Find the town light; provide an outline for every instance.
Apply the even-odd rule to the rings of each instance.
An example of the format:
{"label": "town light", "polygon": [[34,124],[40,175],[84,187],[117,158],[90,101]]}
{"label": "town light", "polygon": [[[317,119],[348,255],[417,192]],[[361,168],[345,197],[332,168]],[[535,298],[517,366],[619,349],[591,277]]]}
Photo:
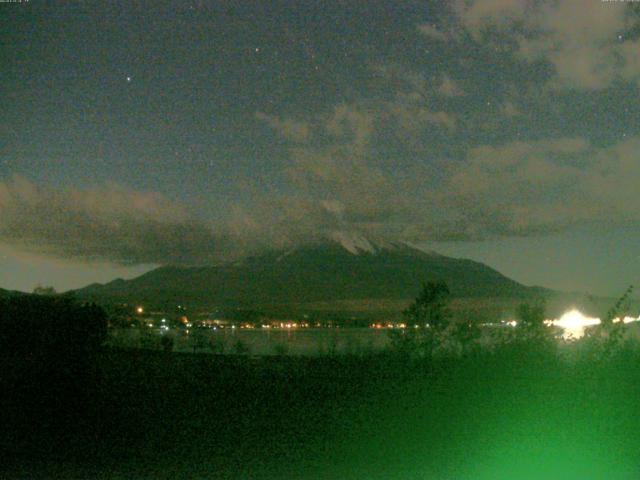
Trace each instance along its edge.
{"label": "town light", "polygon": [[583,315],[580,311],[574,309],[564,314],[558,319],[553,321],[553,324],[564,329],[563,337],[566,339],[577,339],[584,336],[584,329],[589,326],[598,325],[602,322],[600,319]]}

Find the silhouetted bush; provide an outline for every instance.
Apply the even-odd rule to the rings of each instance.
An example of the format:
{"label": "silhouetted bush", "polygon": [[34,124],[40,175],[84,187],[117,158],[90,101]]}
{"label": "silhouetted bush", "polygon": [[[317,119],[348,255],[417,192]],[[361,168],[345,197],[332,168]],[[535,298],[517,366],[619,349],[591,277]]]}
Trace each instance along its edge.
{"label": "silhouetted bush", "polygon": [[174,338],[167,335],[163,335],[165,336],[162,336],[160,341],[162,349],[166,352],[168,353],[172,352],[174,345]]}
{"label": "silhouetted bush", "polygon": [[237,355],[247,355],[250,353],[250,349],[248,345],[244,342],[240,340],[237,340],[234,345],[234,353]]}
{"label": "silhouetted bush", "polygon": [[222,338],[214,335],[209,338],[209,347],[212,353],[216,355],[220,355],[224,354],[226,349],[226,345],[223,336]]}
{"label": "silhouetted bush", "polygon": [[274,346],[274,351],[275,355],[280,356],[284,356],[285,354],[286,356],[289,351],[288,345],[283,343],[279,343]]}

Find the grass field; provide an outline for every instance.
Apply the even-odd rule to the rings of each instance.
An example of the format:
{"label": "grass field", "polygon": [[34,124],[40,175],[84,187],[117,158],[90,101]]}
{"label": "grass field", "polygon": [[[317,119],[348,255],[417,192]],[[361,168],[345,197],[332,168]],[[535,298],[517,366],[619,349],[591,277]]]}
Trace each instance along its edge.
{"label": "grass field", "polygon": [[303,358],[277,357],[260,359],[118,350],[103,350],[92,370],[73,388],[59,391],[51,386],[37,388],[26,376],[29,367],[14,366],[13,374],[2,378],[12,387],[9,404],[5,404],[2,444],[6,478],[206,478],[257,479],[635,479],[640,475],[640,393],[639,350],[629,348],[604,361],[585,356],[569,361],[550,355],[507,348],[466,358],[432,361],[406,361],[392,356]]}

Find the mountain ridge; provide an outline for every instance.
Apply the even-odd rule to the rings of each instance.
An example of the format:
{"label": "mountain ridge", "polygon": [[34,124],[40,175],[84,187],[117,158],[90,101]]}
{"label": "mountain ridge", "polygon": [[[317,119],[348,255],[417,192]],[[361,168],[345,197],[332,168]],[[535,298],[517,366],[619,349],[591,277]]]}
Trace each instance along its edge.
{"label": "mountain ridge", "polygon": [[75,291],[79,297],[97,301],[124,302],[143,302],[149,304],[186,304],[207,307],[223,307],[246,308],[268,305],[303,304],[317,302],[340,302],[365,299],[405,300],[415,298],[422,282],[440,279],[448,284],[454,297],[493,297],[526,298],[540,295],[547,291],[541,287],[528,287],[508,278],[492,268],[473,260],[452,258],[433,252],[426,252],[405,243],[377,242],[361,238],[338,238],[331,241],[305,245],[287,250],[274,249],[250,256],[232,263],[200,267],[163,266],[129,280],[118,279],[102,285],[91,285]]}

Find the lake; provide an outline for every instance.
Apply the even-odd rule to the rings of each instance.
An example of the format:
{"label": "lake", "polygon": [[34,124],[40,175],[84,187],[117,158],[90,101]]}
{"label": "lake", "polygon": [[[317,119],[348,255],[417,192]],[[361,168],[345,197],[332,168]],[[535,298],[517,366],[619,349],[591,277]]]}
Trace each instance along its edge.
{"label": "lake", "polygon": [[310,328],[288,329],[196,329],[187,334],[183,331],[161,333],[156,329],[131,328],[110,330],[108,345],[135,348],[160,348],[160,338],[164,335],[174,339],[174,351],[183,352],[218,353],[222,354],[245,353],[253,355],[319,355],[336,353],[343,354],[362,354],[383,349],[388,345],[389,335],[387,329],[359,328]]}
{"label": "lake", "polygon": [[[363,328],[312,328],[230,329],[192,329],[188,332],[175,329],[164,332],[156,328],[118,328],[110,330],[107,345],[129,348],[162,349],[161,342],[163,336],[173,339],[173,351],[180,352],[202,353],[263,355],[296,355],[313,356],[331,354],[348,354],[361,355],[382,350],[390,344],[389,329]],[[495,340],[492,331],[512,328],[505,326],[495,326],[482,328],[481,343],[487,345]],[[627,336],[640,339],[640,326],[635,323],[626,327]],[[575,329],[564,329],[564,340],[571,338],[566,334],[575,333]]]}

